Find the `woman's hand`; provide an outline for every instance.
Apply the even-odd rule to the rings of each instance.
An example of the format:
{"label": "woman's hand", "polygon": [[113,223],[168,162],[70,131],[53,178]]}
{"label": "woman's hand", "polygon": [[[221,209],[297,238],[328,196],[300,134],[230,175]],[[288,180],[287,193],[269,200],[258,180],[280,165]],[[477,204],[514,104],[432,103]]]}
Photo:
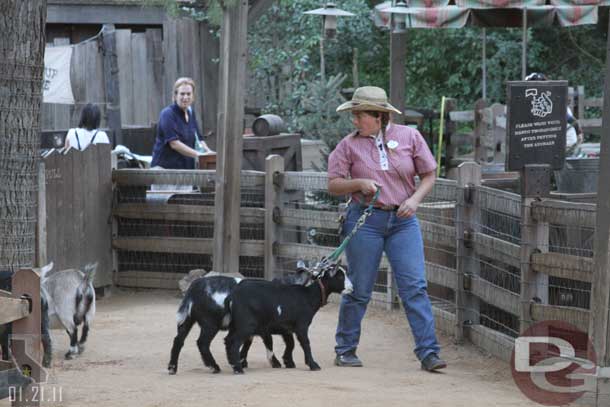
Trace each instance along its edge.
{"label": "woman's hand", "polygon": [[373,195],[374,195],[378,188],[379,188],[377,184],[372,180],[368,179],[360,179],[359,188],[361,193],[366,196]]}
{"label": "woman's hand", "polygon": [[397,211],[397,216],[403,218],[409,217],[414,215],[415,214],[418,207],[419,203],[417,200],[412,197],[411,197],[407,199],[399,206],[399,208]]}

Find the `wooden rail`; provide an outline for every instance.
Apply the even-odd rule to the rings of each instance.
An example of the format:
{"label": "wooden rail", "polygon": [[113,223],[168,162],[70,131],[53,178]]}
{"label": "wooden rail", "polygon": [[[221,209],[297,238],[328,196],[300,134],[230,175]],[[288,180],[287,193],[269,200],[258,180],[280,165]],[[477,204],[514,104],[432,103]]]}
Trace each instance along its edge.
{"label": "wooden rail", "polygon": [[[135,251],[156,253],[207,254],[213,254],[214,239],[210,238],[189,238],[167,237],[120,237],[112,239],[113,248],[128,251]],[[240,244],[240,256],[263,257],[263,241],[251,240],[242,240]]]}
{"label": "wooden rail", "polygon": [[[120,218],[131,219],[141,219],[171,221],[200,222],[213,223],[215,216],[215,210],[214,206],[187,205],[176,204],[168,205],[161,205],[153,203],[118,203],[112,211],[113,216]],[[263,223],[265,214],[264,208],[241,208],[240,219],[241,223]]]}
{"label": "wooden rail", "polygon": [[[497,285],[477,268],[488,262],[493,267],[522,269],[527,264],[529,276],[546,276],[590,283],[593,279],[593,259],[549,252],[549,227],[594,228],[596,205],[560,201],[553,199],[530,199],[524,208],[521,195],[480,185],[473,188],[472,199],[467,202],[464,185],[452,180],[439,179],[431,193],[420,207],[419,216],[422,234],[428,249],[440,248],[441,254],[426,259],[426,278],[437,289],[450,289],[460,299],[463,308],[473,308],[466,312],[454,303],[435,302],[434,312],[440,328],[457,333],[457,318],[472,321],[472,325],[460,325],[464,337],[505,360],[509,359],[514,341],[511,337],[482,325],[479,319],[479,300],[523,320],[525,316],[533,322],[559,318],[586,331],[590,314],[588,310],[548,304],[548,297],[541,304],[530,301],[527,297]],[[318,259],[335,251],[335,245],[324,246],[304,242],[305,232],[311,228],[335,230],[338,225],[337,206],[326,203],[307,193],[327,190],[327,177],[326,173],[275,171],[275,175],[252,171],[242,173],[242,186],[263,190],[266,182],[266,200],[264,208],[241,208],[240,215],[241,224],[264,225],[266,236],[274,241],[241,240],[239,256],[266,257],[273,256],[275,261],[265,262],[265,276],[269,278],[290,259]],[[214,206],[148,203],[116,203],[112,213],[115,218],[189,222],[213,222],[215,214]],[[213,238],[115,236],[112,243],[115,250],[139,251],[155,253],[213,254]],[[122,170],[114,173],[116,186],[144,186],[154,183],[197,185],[212,185],[215,179],[214,171],[171,171],[163,176],[152,171]],[[144,287],[174,288],[184,273],[162,273],[130,269],[120,271],[118,280],[120,284]],[[520,236],[506,236],[502,230],[482,232],[481,225],[487,221],[479,216],[484,211],[490,216],[506,216],[517,232],[527,226],[536,229],[535,238],[527,237],[528,250],[523,250]],[[391,309],[397,298],[390,265],[384,255],[379,268],[386,281],[385,292],[374,291],[374,299]],[[460,262],[460,252],[472,260],[460,275],[454,266],[456,257]],[[461,220],[455,218],[460,208],[467,206],[474,211]],[[461,252],[457,250],[464,241],[470,246]],[[524,213],[533,225],[525,225],[522,217]],[[535,284],[537,280],[529,280],[520,287]],[[270,224],[274,227],[274,233],[267,233]],[[519,274],[514,273],[515,282],[519,281]],[[517,332],[520,327],[509,327]]]}
{"label": "wooden rail", "polygon": [[539,202],[532,203],[532,215],[535,220],[539,222],[546,222],[559,225],[577,227],[583,227],[594,228],[596,215],[596,205],[592,204],[578,203],[552,200],[547,199]]}

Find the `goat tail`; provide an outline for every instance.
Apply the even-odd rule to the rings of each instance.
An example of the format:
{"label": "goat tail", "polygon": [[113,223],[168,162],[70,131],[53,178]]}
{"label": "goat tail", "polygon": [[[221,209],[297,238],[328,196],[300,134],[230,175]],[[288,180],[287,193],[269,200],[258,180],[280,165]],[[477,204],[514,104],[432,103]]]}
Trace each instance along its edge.
{"label": "goat tail", "polygon": [[184,323],[189,316],[190,316],[193,303],[191,298],[188,296],[186,296],[181,303],[177,313],[176,315],[177,325],[180,326]]}
{"label": "goat tail", "polygon": [[231,314],[232,302],[231,297],[232,296],[228,295],[225,300],[224,303],[224,315],[222,319],[221,326],[223,328],[228,328],[231,322]]}
{"label": "goat tail", "polygon": [[87,264],[84,266],[84,270],[85,280],[86,284],[92,284],[95,276],[98,265],[97,261],[96,263],[91,263]]}

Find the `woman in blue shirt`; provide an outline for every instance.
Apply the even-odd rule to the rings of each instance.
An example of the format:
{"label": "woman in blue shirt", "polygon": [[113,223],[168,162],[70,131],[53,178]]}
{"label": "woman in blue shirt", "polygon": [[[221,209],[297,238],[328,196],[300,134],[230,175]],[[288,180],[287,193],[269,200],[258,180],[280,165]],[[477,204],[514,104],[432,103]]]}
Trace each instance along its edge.
{"label": "woman in blue shirt", "polygon": [[[159,167],[167,169],[195,169],[195,160],[201,153],[196,150],[198,124],[194,111],[191,107],[194,99],[195,82],[190,78],[179,78],[174,85],[174,103],[161,111],[159,120],[151,167]],[[200,139],[204,152],[211,152],[204,141]]]}

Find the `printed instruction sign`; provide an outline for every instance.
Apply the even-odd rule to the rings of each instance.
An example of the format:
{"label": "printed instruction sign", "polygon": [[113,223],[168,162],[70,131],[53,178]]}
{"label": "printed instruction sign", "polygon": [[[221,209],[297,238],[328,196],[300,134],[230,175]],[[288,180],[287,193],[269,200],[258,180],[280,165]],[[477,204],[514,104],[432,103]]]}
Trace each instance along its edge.
{"label": "printed instruction sign", "polygon": [[567,81],[510,81],[507,87],[507,161],[506,166],[508,171],[517,171],[529,164],[548,164],[554,169],[561,169],[564,163],[566,139],[567,97]]}

